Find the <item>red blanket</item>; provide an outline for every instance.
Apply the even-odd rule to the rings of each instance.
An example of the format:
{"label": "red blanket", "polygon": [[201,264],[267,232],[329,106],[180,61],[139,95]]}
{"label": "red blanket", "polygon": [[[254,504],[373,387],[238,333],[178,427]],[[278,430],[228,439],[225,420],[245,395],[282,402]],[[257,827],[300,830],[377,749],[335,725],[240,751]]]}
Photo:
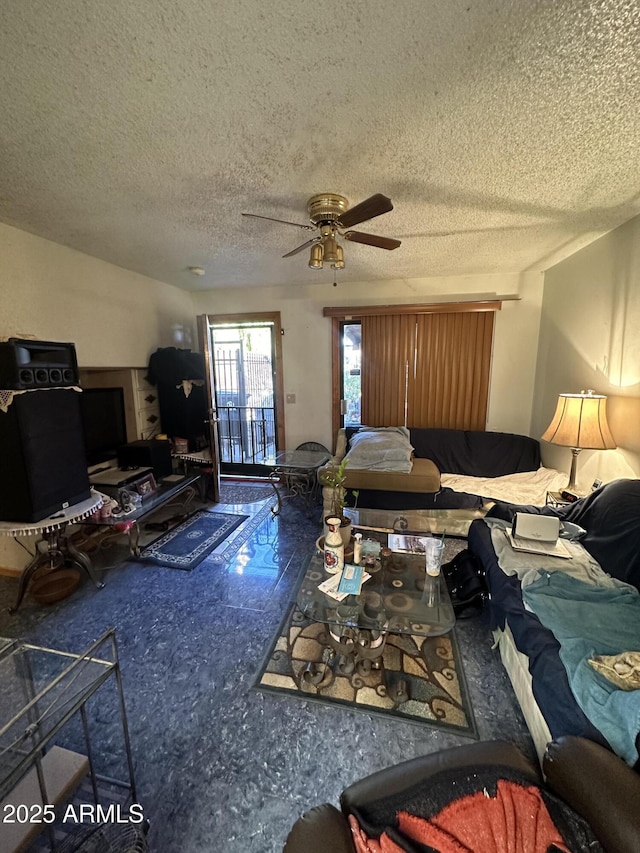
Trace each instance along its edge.
{"label": "red blanket", "polygon": [[[481,791],[455,800],[429,820],[403,811],[398,813],[397,833],[408,842],[417,842],[444,853],[547,853],[553,844],[558,851],[570,852],[553,822],[537,788],[533,786],[525,787],[517,783],[501,779],[497,783],[497,792],[494,798]],[[378,839],[368,838],[352,814],[349,820],[357,853],[405,853],[407,846],[401,846],[384,831]]]}

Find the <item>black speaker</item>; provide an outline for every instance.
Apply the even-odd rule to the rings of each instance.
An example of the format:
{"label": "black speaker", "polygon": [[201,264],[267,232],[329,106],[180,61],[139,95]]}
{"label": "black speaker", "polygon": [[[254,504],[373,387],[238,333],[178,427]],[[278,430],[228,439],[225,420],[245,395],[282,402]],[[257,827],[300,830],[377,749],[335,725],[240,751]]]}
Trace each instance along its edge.
{"label": "black speaker", "polygon": [[0,412],[0,521],[37,522],[60,510],[90,497],[90,486],[87,471],[80,408],[79,393],[72,390],[54,389],[31,391],[15,395],[6,412]]}
{"label": "black speaker", "polygon": [[118,450],[117,455],[119,467],[124,468],[132,466],[139,467],[152,467],[156,480],[172,474],[171,444],[168,440],[153,439],[149,440],[141,440],[122,445]]}
{"label": "black speaker", "polygon": [[0,390],[23,390],[30,389],[74,386],[79,384],[79,380],[75,345],[71,343],[63,343],[36,341],[25,339],[11,338],[6,342],[0,342]]}

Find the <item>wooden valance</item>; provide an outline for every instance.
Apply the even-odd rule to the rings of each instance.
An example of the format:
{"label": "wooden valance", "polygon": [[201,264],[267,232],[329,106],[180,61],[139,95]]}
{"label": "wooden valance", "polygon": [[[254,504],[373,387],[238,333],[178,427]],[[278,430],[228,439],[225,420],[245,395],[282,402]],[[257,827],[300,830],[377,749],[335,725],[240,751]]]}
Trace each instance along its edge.
{"label": "wooden valance", "polygon": [[494,300],[408,304],[400,304],[365,306],[337,307],[323,307],[323,316],[347,320],[356,319],[367,316],[389,316],[393,315],[445,313],[484,312],[489,312],[501,310],[502,300]]}

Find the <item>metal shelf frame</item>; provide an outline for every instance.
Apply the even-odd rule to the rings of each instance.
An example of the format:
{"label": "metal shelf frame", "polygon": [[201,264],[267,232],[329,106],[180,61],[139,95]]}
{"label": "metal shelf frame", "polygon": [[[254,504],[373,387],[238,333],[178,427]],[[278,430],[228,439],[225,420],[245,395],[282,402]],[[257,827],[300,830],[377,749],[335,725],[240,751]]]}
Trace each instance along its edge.
{"label": "metal shelf frame", "polygon": [[[127,803],[138,803],[121,672],[114,628],[110,628],[80,655],[21,642],[0,639],[0,683],[3,689],[0,704],[0,801],[4,800],[27,773],[34,767],[43,804],[50,803],[41,760],[58,735],[76,713],[80,716],[91,785],[95,804],[99,804],[99,783],[104,782],[127,790]],[[115,679],[116,698],[122,732],[128,780],[122,781],[102,776],[96,772],[86,704],[109,679]],[[50,850],[57,849],[52,825],[48,825]]]}

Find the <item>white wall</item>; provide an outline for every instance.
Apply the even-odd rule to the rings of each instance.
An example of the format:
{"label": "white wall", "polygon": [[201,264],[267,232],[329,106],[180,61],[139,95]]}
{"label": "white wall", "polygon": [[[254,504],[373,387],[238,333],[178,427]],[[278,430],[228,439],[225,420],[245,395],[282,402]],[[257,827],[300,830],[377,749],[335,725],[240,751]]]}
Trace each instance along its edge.
{"label": "white wall", "polygon": [[537,272],[518,275],[496,275],[448,277],[352,283],[289,286],[247,289],[227,288],[193,294],[196,314],[218,314],[242,312],[280,311],[284,330],[283,345],[283,366],[285,393],[296,395],[296,403],[285,405],[286,444],[291,448],[304,441],[319,441],[332,449],[334,441],[331,430],[331,320],[322,316],[323,307],[334,307],[469,299],[498,294],[520,294],[521,300],[505,302],[496,317],[488,422],[488,429],[529,434],[536,359],[538,329],[542,296],[542,275]]}
{"label": "white wall", "polygon": [[[149,355],[159,347],[168,346],[194,348],[194,315],[190,295],[172,286],[153,280],[0,223],[0,339],[23,335],[43,340],[74,342],[80,367],[145,367],[148,363]],[[26,563],[24,550],[7,537],[0,537],[0,567],[19,568]]]}
{"label": "white wall", "polygon": [[150,355],[157,347],[170,346],[194,348],[195,330],[191,296],[171,285],[159,282],[0,223],[0,338],[25,335],[44,340],[75,342],[79,365],[85,367],[124,366],[145,367]]}
{"label": "white wall", "polygon": [[[620,477],[640,476],[640,217],[636,217],[548,270],[545,277],[532,424],[534,435],[541,435],[553,416],[558,393],[573,393],[590,388],[608,396],[607,407],[609,424],[619,450],[605,451],[582,451],[578,461],[578,486],[587,489],[596,477],[606,481]],[[569,471],[571,450],[542,443],[543,459],[546,465]]]}

